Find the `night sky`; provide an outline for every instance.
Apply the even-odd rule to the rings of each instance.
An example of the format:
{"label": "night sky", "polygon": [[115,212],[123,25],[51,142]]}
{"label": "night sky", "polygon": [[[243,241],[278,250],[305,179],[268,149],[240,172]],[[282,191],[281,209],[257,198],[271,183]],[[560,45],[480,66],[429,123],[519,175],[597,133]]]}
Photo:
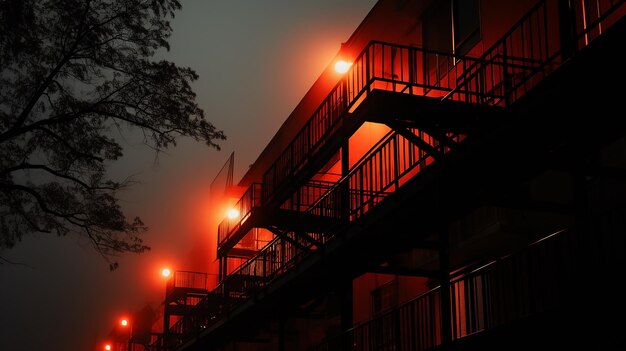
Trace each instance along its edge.
{"label": "night sky", "polygon": [[0,264],[0,351],[65,350],[99,350],[106,336],[124,314],[140,309],[148,303],[159,303],[164,297],[164,283],[159,270],[166,265],[173,269],[205,271],[214,252],[208,233],[208,203],[209,185],[231,153],[235,153],[235,183],[240,179],[316,79],[374,5],[375,0],[210,0],[187,0],[173,22],[174,33],[170,40],[171,51],[161,55],[179,65],[194,68],[201,78],[194,85],[201,107],[210,121],[227,135],[228,140],[220,143],[222,150],[217,151],[190,140],[180,139],[178,145],[157,157],[132,132],[124,139],[125,157],[111,165],[111,175],[118,179],[132,176],[138,183],[119,196],[129,218],[139,215],[151,229],[144,237],[152,251],[140,255],[129,254],[119,258],[120,268],[110,273],[107,262],[97,255],[87,240],[70,236],[62,238],[39,236],[28,238],[11,250],[1,252],[2,256],[19,264]]}

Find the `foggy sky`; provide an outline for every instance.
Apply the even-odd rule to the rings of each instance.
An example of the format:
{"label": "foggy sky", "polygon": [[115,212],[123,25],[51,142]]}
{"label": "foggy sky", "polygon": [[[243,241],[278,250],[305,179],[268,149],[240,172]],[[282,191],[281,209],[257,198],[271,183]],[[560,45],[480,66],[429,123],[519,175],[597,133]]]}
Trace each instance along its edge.
{"label": "foggy sky", "polygon": [[152,249],[149,253],[120,257],[118,270],[109,272],[107,263],[95,253],[86,239],[48,237],[44,235],[26,239],[12,250],[1,252],[2,256],[21,264],[0,264],[0,351],[65,350],[97,350],[121,315],[163,300],[164,282],[159,275],[159,269],[165,265],[182,270],[201,270],[215,248],[208,245],[207,197],[210,182],[233,150],[235,154],[235,183],[240,179],[316,79],[373,6],[375,0],[183,0],[183,9],[173,21],[174,33],[170,40],[171,51],[161,55],[179,65],[194,68],[201,78],[194,84],[199,104],[210,121],[227,135],[227,141],[221,143],[221,152],[181,138],[178,145],[157,157],[141,144],[141,139],[130,134],[126,137],[124,157],[111,166],[111,175],[119,179],[131,175],[139,183],[120,195],[128,217],[140,216],[151,229],[144,238]]}

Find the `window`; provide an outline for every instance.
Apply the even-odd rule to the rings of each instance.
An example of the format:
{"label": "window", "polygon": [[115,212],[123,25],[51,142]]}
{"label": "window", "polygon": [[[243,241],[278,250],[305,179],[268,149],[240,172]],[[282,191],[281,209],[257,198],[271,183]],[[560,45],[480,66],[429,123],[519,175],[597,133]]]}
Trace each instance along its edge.
{"label": "window", "polygon": [[375,317],[397,306],[398,304],[398,281],[396,277],[390,281],[377,288],[371,292],[372,309],[372,313],[374,317]]}
{"label": "window", "polygon": [[455,49],[455,53],[462,55],[470,51],[473,46],[480,40],[479,0],[453,0],[454,43]]}
{"label": "window", "polygon": [[461,55],[466,54],[480,39],[480,23],[479,0],[441,0],[434,1],[430,8],[425,12],[423,23],[423,37],[424,47],[431,50],[442,52],[455,53]]}
{"label": "window", "polygon": [[430,9],[426,11],[423,23],[423,39],[425,48],[440,52],[452,52],[452,48],[453,44],[452,39],[451,12],[451,2],[447,0],[445,1],[436,1],[431,5]]}

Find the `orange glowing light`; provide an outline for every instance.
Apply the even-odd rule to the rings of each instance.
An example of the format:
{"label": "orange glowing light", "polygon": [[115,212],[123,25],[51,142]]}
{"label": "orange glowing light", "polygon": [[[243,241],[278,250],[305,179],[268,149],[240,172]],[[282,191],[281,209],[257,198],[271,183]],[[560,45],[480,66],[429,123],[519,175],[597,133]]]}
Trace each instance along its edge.
{"label": "orange glowing light", "polygon": [[127,319],[122,319],[120,322],[121,325],[125,327],[126,326],[128,326],[128,322],[129,323]]}
{"label": "orange glowing light", "polygon": [[104,347],[105,350],[110,351],[112,349],[110,344],[106,344]]}
{"label": "orange glowing light", "polygon": [[171,270],[168,268],[164,268],[161,273],[162,273],[163,278],[164,277],[169,277],[171,274]]}
{"label": "orange glowing light", "polygon": [[341,74],[346,73],[352,65],[352,63],[344,60],[341,60],[337,61],[334,67],[336,71],[337,72]]}
{"label": "orange glowing light", "polygon": [[238,217],[239,216],[239,212],[238,210],[233,208],[228,211],[227,215],[229,219],[234,219]]}

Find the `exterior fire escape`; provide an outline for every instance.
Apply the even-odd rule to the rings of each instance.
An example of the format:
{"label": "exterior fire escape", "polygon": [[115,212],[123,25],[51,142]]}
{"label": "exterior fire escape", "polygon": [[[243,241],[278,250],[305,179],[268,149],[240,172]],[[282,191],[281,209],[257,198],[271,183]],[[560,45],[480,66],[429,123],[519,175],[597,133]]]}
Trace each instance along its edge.
{"label": "exterior fire escape", "polygon": [[[591,16],[588,7],[573,7],[574,2],[541,0],[503,36],[477,59],[372,40],[354,61],[351,69],[333,89],[289,145],[264,174],[262,183],[253,183],[236,204],[240,216],[222,221],[218,230],[219,287],[200,297],[193,306],[174,303],[166,314],[181,316],[169,330],[174,336],[166,350],[209,349],[230,340],[263,341],[256,321],[272,320],[271,332],[282,337],[286,332],[285,320],[291,315],[306,314],[311,304],[320,303],[317,297],[333,289],[340,300],[341,335],[320,344],[315,350],[432,349],[457,341],[472,342],[469,336],[551,310],[572,286],[573,275],[562,267],[576,267],[583,246],[580,231],[556,228],[553,236],[514,248],[513,253],[481,260],[461,255],[452,257],[448,224],[472,210],[477,203],[522,205],[576,215],[580,208],[550,203],[539,203],[513,191],[500,193],[501,189],[513,189],[557,159],[557,166],[575,172],[567,161],[583,147],[576,138],[580,134],[540,118],[537,111],[550,111],[550,106],[572,104],[571,98],[585,99],[579,88],[594,85],[594,76],[586,76],[568,86],[561,86],[571,73],[588,65],[603,65],[600,59],[622,40],[626,29],[623,1],[598,1]],[[433,290],[367,323],[353,327],[350,298],[352,286],[340,283],[365,272],[378,272],[430,277],[437,284]],[[384,124],[390,131],[354,164],[349,164],[349,139],[365,123]],[[402,264],[397,255],[407,248],[423,251],[422,264]],[[593,130],[593,140],[615,140],[619,132],[605,126]],[[339,164],[340,174],[332,181],[320,176],[331,161]],[[532,265],[533,261],[555,269],[550,271]],[[573,229],[585,226],[582,215]],[[572,150],[559,148],[564,144],[577,146]],[[533,297],[533,305],[518,302]],[[270,234],[263,242],[258,231]],[[229,269],[233,259],[242,263]],[[153,344],[154,351],[164,346]]]}

